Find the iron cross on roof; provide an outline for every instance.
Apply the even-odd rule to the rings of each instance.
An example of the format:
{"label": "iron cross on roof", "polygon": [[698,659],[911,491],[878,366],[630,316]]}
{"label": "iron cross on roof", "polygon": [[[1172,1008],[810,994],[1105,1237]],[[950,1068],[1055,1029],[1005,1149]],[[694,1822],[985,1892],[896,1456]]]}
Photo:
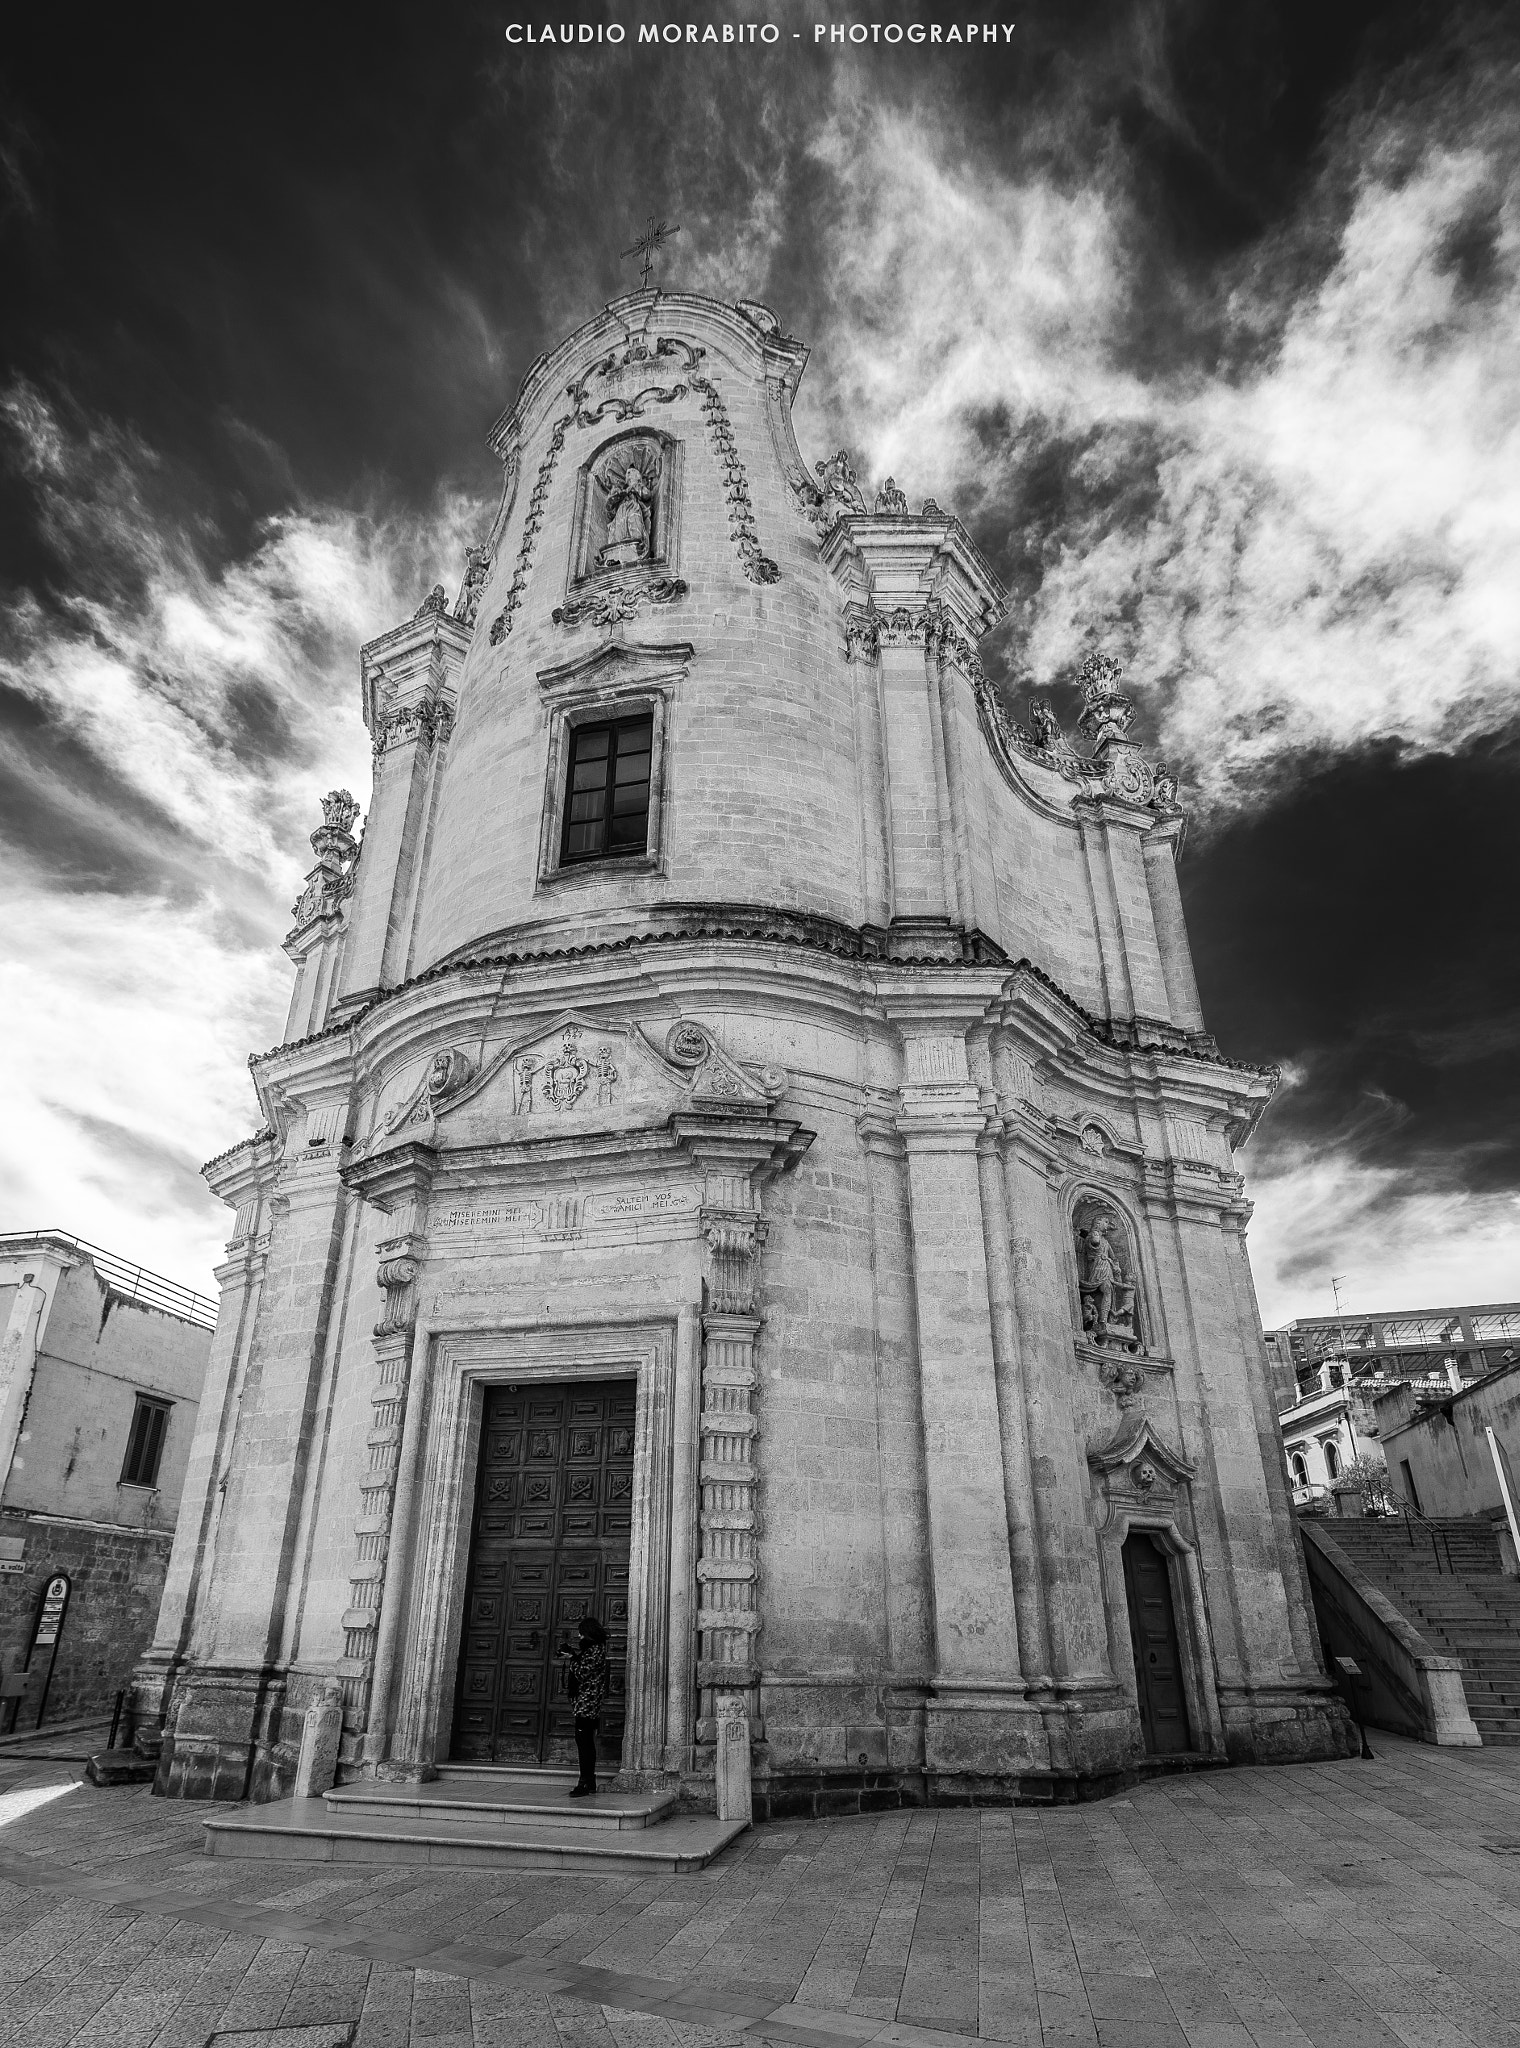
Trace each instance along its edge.
{"label": "iron cross on roof", "polygon": [[633,255],[643,255],[641,289],[649,289],[653,255],[665,241],[681,231],[679,225],[671,226],[662,220],[657,222],[652,214],[644,233],[627,249],[622,253],[622,261]]}

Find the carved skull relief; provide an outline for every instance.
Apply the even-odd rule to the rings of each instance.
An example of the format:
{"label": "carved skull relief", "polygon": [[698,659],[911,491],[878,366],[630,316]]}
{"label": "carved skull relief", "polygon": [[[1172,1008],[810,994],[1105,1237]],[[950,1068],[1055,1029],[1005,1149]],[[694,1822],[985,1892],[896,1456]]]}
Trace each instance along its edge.
{"label": "carved skull relief", "polygon": [[1137,1303],[1136,1272],[1126,1229],[1115,1207],[1098,1196],[1086,1196],[1078,1204],[1074,1219],[1074,1238],[1078,1270],[1083,1334],[1092,1342],[1136,1353],[1142,1349]]}

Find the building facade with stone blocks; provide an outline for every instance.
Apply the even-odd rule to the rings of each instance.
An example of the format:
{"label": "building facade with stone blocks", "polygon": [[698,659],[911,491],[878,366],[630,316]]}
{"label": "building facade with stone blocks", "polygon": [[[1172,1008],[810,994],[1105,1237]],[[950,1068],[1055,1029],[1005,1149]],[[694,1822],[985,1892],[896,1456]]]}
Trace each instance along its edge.
{"label": "building facade with stone blocks", "polygon": [[110,1710],[153,1636],[210,1348],[215,1304],[60,1231],[0,1234],[0,1672],[4,1681],[0,1733]]}
{"label": "building facade with stone blocks", "polygon": [[161,1791],[274,1796],[290,1786],[305,1707],[335,1681],[344,1695],[340,1776],[426,1777],[447,1759],[532,1766],[569,1751],[557,1645],[588,1610],[609,1627],[614,1680],[600,1741],[623,1782],[711,1801],[717,1718],[750,1717],[756,1812],[1077,1792],[1162,1755],[1282,1759],[1344,1754],[1348,1724],[1323,1675],[1294,1536],[1232,1156],[1271,1096],[1272,1075],[1222,1059],[1200,1016],[1175,870],[1184,825],[1174,785],[1127,737],[1135,709],[1112,662],[1087,663],[1079,735],[1011,717],[976,652],[1005,609],[997,578],[956,518],[886,487],[869,505],[846,456],[805,463],[790,418],[807,353],[764,307],[648,290],[616,302],[533,368],[490,439],[504,469],[503,501],[452,605],[440,587],[360,658],[376,772],[360,849],[350,795],[330,795],[287,948],[297,968],[286,1042],[252,1062],[267,1126],[205,1169],[234,1214],[213,1363],[156,1641],[138,1676],[140,1705],[164,1723]]}

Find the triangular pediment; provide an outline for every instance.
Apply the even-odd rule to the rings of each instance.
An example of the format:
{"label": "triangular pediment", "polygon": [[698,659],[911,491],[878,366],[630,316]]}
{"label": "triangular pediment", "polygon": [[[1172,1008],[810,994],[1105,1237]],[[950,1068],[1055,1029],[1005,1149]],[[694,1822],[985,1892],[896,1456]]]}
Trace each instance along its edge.
{"label": "triangular pediment", "polygon": [[668,675],[688,665],[695,651],[691,642],[636,642],[613,638],[572,659],[537,671],[537,680],[544,693],[556,694],[588,684],[633,683]]}
{"label": "triangular pediment", "polygon": [[786,1085],[786,1075],[776,1068],[748,1069],[722,1051],[707,1028],[685,1019],[671,1026],[660,1047],[635,1023],[568,1009],[519,1038],[454,1045],[411,1064],[385,1089],[370,1154],[398,1141],[419,1139],[448,1149],[503,1142],[520,1142],[599,1131],[662,1128],[676,1111],[768,1113]]}

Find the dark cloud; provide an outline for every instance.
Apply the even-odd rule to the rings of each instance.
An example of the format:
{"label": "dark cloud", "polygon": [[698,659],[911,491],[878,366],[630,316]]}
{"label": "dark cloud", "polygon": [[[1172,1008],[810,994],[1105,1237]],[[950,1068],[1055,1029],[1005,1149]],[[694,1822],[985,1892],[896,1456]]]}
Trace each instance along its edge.
{"label": "dark cloud", "polygon": [[1379,1173],[1378,1200],[1385,1205],[1417,1191],[1465,1189],[1482,1194],[1520,1186],[1520,959],[1507,939],[1520,880],[1514,819],[1520,812],[1520,736],[1451,757],[1404,762],[1390,746],[1320,767],[1269,808],[1214,829],[1182,866],[1183,889],[1209,1025],[1236,1056],[1289,1065],[1291,1075],[1252,1149],[1261,1164],[1303,1148],[1332,1151]]}

